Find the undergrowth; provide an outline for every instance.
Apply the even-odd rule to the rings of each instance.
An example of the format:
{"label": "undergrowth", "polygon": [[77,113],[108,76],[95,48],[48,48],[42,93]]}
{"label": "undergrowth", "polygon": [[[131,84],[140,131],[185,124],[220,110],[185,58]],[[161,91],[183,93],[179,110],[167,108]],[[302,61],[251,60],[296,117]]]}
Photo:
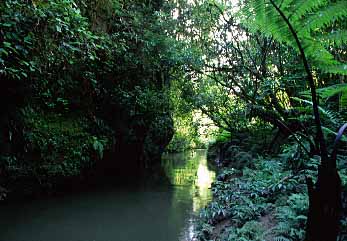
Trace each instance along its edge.
{"label": "undergrowth", "polygon": [[22,139],[24,143],[22,149],[18,144],[18,150],[14,150],[6,156],[1,154],[0,159],[1,163],[0,170],[0,183],[3,187],[0,185],[0,200],[5,198],[8,193],[15,195],[22,193],[29,196],[42,190],[49,191],[59,184],[65,181],[71,183],[72,179],[81,180],[85,173],[95,169],[96,161],[102,159],[104,150],[109,147],[110,137],[106,135],[106,130],[100,130],[96,135],[94,130],[97,126],[81,116],[68,116],[53,114],[44,114],[29,108],[22,111],[22,117],[25,128],[24,127]]}
{"label": "undergrowth", "polygon": [[[212,187],[212,191],[214,196],[213,201],[204,209],[200,213],[201,222],[198,228],[197,239],[201,241],[280,241],[296,241],[303,240],[305,236],[305,228],[307,216],[308,204],[308,197],[305,178],[308,176],[316,176],[319,160],[302,156],[301,155],[299,168],[293,170],[293,163],[295,155],[291,151],[285,150],[283,154],[278,157],[259,157],[254,159],[254,164],[249,168],[247,167],[242,170],[230,168],[224,168],[220,173]],[[346,158],[340,156],[340,173],[344,188],[346,194],[347,178]],[[346,221],[342,220],[341,230],[346,230]],[[342,231],[340,240],[347,240]]]}

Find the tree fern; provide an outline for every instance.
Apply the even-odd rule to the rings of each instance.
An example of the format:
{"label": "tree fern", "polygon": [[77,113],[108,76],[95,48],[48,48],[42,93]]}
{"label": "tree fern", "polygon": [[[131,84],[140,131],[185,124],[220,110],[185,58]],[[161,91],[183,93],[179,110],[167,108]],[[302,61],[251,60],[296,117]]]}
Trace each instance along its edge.
{"label": "tree fern", "polygon": [[[333,111],[329,110],[326,109],[322,107],[318,107],[319,109],[320,114],[321,114],[327,118],[332,124],[337,125],[341,122],[338,117]],[[299,98],[300,97],[293,97],[290,99],[292,99],[301,103],[303,103],[312,106],[312,101],[307,100]],[[299,110],[304,111],[307,113],[311,113],[312,112],[312,108],[298,108]]]}
{"label": "tree fern", "polygon": [[[306,26],[302,29],[309,30],[314,31],[314,30],[323,28],[324,27],[330,26],[335,22],[338,20],[342,20],[342,19],[346,18],[347,14],[346,0],[341,0],[334,3],[328,3],[328,0],[327,3],[330,4],[325,6],[320,10],[316,11],[315,13],[311,14],[304,20]],[[306,1],[309,2],[316,2],[314,1]]]}
{"label": "tree fern", "polygon": [[[319,97],[325,101],[326,101],[330,98],[339,94],[340,94],[339,109],[340,111],[347,109],[347,84],[335,84],[337,85],[333,85],[323,88],[321,88],[317,89],[317,93]],[[303,97],[308,98],[310,98],[310,93],[309,91],[305,91],[300,93]]]}
{"label": "tree fern", "polygon": [[[345,92],[347,92],[347,84],[335,84],[337,85],[333,85],[326,87],[317,89],[317,93],[322,99],[326,101],[328,99],[338,94]],[[301,92],[300,94],[305,97],[310,97],[310,93],[307,91],[303,91],[305,92]]]}
{"label": "tree fern", "polygon": [[264,34],[268,36],[273,36],[278,42],[285,43],[290,43],[292,40],[291,34],[286,25],[278,16],[278,14],[274,8],[271,5],[267,4],[266,5],[264,1],[259,0],[255,1],[250,1],[249,4],[244,6],[244,10],[247,14],[246,13],[246,18],[244,22],[249,29],[253,31],[257,31],[259,30]]}
{"label": "tree fern", "polygon": [[[309,1],[305,0],[291,0],[284,1],[276,0],[274,2],[288,18],[296,32],[301,43],[304,48],[305,54],[310,61],[312,65],[324,72],[338,74],[347,75],[347,64],[336,59],[330,51],[328,44],[329,41],[321,41],[323,37],[321,36],[317,38],[316,34],[328,27],[332,27],[335,22],[347,19],[347,9],[345,0],[338,1],[334,3],[332,1],[322,0]],[[288,27],[274,7],[271,5],[269,0],[253,0],[246,4],[242,10],[247,15],[244,24],[254,31],[260,31],[267,36],[271,36],[279,42],[284,43],[297,50],[298,48],[293,36]],[[325,38],[332,43],[337,47],[341,47],[345,43],[347,38],[343,34],[347,29],[339,28],[335,34],[330,34]]]}

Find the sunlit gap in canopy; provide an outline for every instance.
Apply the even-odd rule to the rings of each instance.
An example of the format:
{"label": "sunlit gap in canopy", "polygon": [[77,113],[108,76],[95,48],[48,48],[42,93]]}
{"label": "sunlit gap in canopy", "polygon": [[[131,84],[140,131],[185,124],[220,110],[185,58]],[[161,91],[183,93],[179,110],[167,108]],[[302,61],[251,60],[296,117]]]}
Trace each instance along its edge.
{"label": "sunlit gap in canopy", "polygon": [[[229,13],[227,12],[236,13],[240,8],[240,0],[214,0],[213,2],[217,4],[218,5],[220,4],[226,6],[228,10],[229,11],[225,11],[225,14]],[[174,0],[173,2],[177,7],[173,9],[171,14],[174,19],[179,19],[181,4],[179,3],[183,1],[179,0]],[[189,6],[196,6],[205,2],[207,0],[186,0],[185,3],[186,4]],[[227,17],[226,14],[224,17]],[[221,21],[222,19],[223,17],[221,17]]]}
{"label": "sunlit gap in canopy", "polygon": [[[208,34],[210,39],[213,39],[217,46],[225,46],[229,42],[241,42],[247,40],[247,36],[243,33],[238,32],[237,26],[231,26],[228,21],[240,10],[240,6],[243,2],[239,0],[213,0],[210,8],[217,7],[224,12],[220,16],[216,26],[210,30]],[[173,2],[177,5],[172,11],[172,17],[175,19],[179,19],[181,13],[185,14],[187,8],[193,8],[201,4],[206,3],[206,0],[189,0],[183,1],[177,0]],[[189,18],[183,18],[186,33],[190,33],[188,37],[178,33],[176,37],[180,40],[199,41],[199,37],[201,32],[193,23],[193,19]],[[223,56],[219,56],[213,59],[209,58],[209,65],[218,66],[222,66],[230,64],[229,60]],[[226,31],[224,27],[220,27],[226,24],[230,26],[228,26],[229,31]],[[201,57],[206,61],[206,56]],[[238,22],[238,18],[234,18],[235,21]],[[206,72],[210,69],[206,67]]]}

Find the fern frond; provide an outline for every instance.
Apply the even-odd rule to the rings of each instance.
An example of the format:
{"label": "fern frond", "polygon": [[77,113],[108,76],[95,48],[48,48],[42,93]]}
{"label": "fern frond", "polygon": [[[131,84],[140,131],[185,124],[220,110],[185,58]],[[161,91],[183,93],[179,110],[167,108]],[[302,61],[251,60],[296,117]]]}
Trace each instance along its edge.
{"label": "fern frond", "polygon": [[336,135],[335,136],[338,134],[329,128],[322,126],[322,128],[325,133],[326,134]]}
{"label": "fern frond", "polygon": [[[329,26],[336,21],[342,19],[347,18],[347,5],[345,0],[340,0],[335,3],[331,3],[326,7],[319,11],[311,15],[305,20],[306,24],[305,28],[312,31],[313,30],[319,29],[323,27]],[[309,2],[316,2],[314,1],[306,1]]]}
{"label": "fern frond", "polygon": [[250,1],[249,4],[246,4],[243,9],[244,13],[245,13],[246,19],[243,23],[252,31],[261,31],[264,35],[273,37],[279,42],[285,43],[292,42],[292,37],[285,23],[279,18],[278,14],[274,8],[268,2],[264,1]]}
{"label": "fern frond", "polygon": [[[338,133],[334,131],[327,127],[323,126],[322,127],[322,128],[325,133],[326,134],[330,134],[334,136],[337,136],[338,134]],[[346,136],[342,136],[341,139],[343,141],[347,141],[347,137]]]}
{"label": "fern frond", "polygon": [[343,64],[344,63],[338,63],[340,64],[330,65],[320,65],[320,68],[323,72],[328,73],[343,75],[347,75],[347,63]]}
{"label": "fern frond", "polygon": [[[302,44],[304,48],[306,56],[310,58],[312,63],[317,67],[321,69],[323,68],[323,69],[327,66],[337,66],[341,63],[335,59],[333,55],[327,50],[321,42],[316,41],[312,38],[307,36],[303,36],[301,37],[302,41]],[[302,39],[304,38],[305,40]]]}
{"label": "fern frond", "polygon": [[341,111],[344,110],[346,110],[347,108],[347,89],[346,87],[346,91],[345,91],[341,93],[339,106]]}
{"label": "fern frond", "polygon": [[[314,36],[322,27],[332,27],[333,23],[339,20],[347,18],[347,9],[345,0],[340,0],[335,3],[327,0],[316,0],[312,1],[302,0],[287,0],[282,2],[278,0],[276,3],[281,9],[295,30],[302,45],[306,56],[312,65],[324,72],[343,75],[347,75],[347,63],[338,61],[330,51],[332,40],[335,46],[342,46],[347,40],[346,30],[340,27],[339,31],[334,34],[329,34],[326,39],[331,41],[321,41],[319,37]],[[243,23],[252,31],[261,31],[264,35],[273,37],[277,41],[288,45],[298,51],[298,46],[288,26],[272,4],[267,0],[252,0],[247,2],[242,10],[247,17]]]}
{"label": "fern frond", "polygon": [[292,6],[296,4],[292,2],[296,0],[283,0],[280,4],[279,6],[280,8],[285,10],[286,9],[290,8]]}
{"label": "fern frond", "polygon": [[315,1],[300,0],[295,3],[294,9],[290,10],[293,12],[289,13],[291,12],[288,13],[293,15],[292,16],[290,19],[290,21],[295,22],[297,21],[306,14],[312,12],[320,7],[324,6],[330,1],[324,0],[313,0]]}
{"label": "fern frond", "polygon": [[[338,94],[347,92],[347,84],[337,84],[326,87],[317,89],[316,91],[320,98],[324,99],[325,101],[334,96]],[[306,97],[310,97],[311,95],[309,91],[303,91],[305,92],[301,92],[300,95]]]}
{"label": "fern frond", "polygon": [[335,30],[329,33],[322,35],[317,36],[317,40],[327,46],[329,45],[333,45],[340,46],[344,44],[347,44],[347,30],[343,29],[341,30]]}
{"label": "fern frond", "polygon": [[[338,118],[333,111],[327,110],[319,106],[319,112],[325,116],[332,124],[336,125],[340,122]],[[307,104],[311,106],[313,105],[312,101],[307,100],[296,97],[291,97],[291,99],[292,99],[299,102],[299,103],[303,103]],[[312,109],[310,108],[311,111],[312,113]]]}

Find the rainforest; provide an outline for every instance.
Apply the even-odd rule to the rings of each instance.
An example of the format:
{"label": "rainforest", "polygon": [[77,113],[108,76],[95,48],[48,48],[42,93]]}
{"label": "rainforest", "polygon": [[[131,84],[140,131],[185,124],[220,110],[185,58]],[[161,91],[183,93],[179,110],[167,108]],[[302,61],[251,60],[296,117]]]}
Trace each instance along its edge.
{"label": "rainforest", "polygon": [[0,0],[0,241],[347,241],[347,124],[347,0]]}

